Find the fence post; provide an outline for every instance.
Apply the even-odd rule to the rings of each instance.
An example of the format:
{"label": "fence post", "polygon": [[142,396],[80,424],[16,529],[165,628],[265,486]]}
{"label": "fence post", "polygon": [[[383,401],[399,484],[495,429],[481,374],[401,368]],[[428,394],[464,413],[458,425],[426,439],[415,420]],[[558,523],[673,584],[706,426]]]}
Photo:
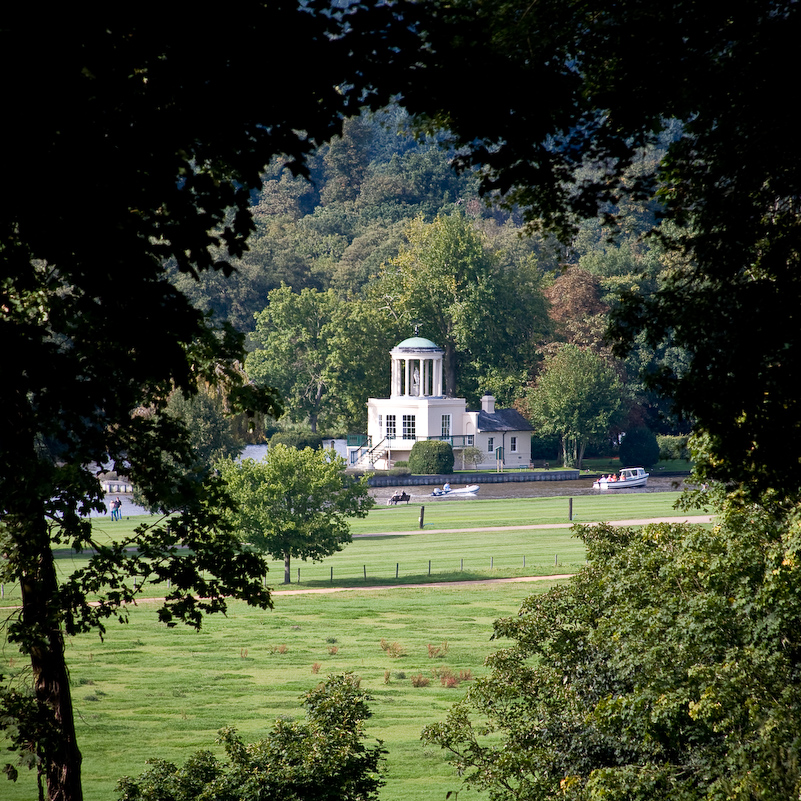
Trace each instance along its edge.
{"label": "fence post", "polygon": [[463,562],[464,562],[463,558],[461,558],[460,563],[460,569],[462,573],[463,571]]}
{"label": "fence post", "polygon": [[425,507],[426,506],[422,505],[420,510],[419,521],[419,528],[422,529],[424,528],[424,513]]}
{"label": "fence post", "polygon": [[333,582],[333,565],[330,569],[330,581]]}
{"label": "fence post", "polygon": [[495,557],[491,556],[491,571],[494,567],[494,558]]}
{"label": "fence post", "polygon": [[398,579],[399,573],[399,563],[396,563],[396,579]]}
{"label": "fence post", "polygon": [[558,565],[558,554],[555,554],[554,567],[557,567]]}
{"label": "fence post", "polygon": [[526,560],[526,558],[524,554],[523,556],[523,568],[525,568]]}
{"label": "fence post", "polygon": [[297,584],[300,584],[300,568],[297,568]]}
{"label": "fence post", "polygon": [[428,574],[430,577],[431,573],[431,560],[429,560],[428,563]]}
{"label": "fence post", "polygon": [[571,496],[569,499],[569,519],[572,523],[573,517],[573,499]]}

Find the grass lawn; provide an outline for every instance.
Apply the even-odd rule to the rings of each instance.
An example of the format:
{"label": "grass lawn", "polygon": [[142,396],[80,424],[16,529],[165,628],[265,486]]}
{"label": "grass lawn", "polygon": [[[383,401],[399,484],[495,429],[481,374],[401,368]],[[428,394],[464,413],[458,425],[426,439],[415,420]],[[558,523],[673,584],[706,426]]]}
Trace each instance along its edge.
{"label": "grass lawn", "polygon": [[[141,773],[149,756],[181,762],[195,749],[214,748],[215,732],[224,725],[235,725],[249,741],[265,735],[278,715],[300,716],[298,697],[325,674],[352,669],[375,698],[369,732],[384,741],[390,752],[388,783],[381,796],[388,801],[441,801],[449,790],[459,790],[459,781],[441,753],[423,750],[418,737],[424,725],[442,718],[467,687],[444,688],[435,674],[447,670],[482,675],[484,657],[504,644],[489,640],[494,618],[515,614],[525,596],[546,590],[554,582],[428,588],[358,589],[366,586],[574,572],[584,563],[584,548],[567,527],[568,498],[530,499],[477,500],[426,504],[425,530],[416,529],[420,506],[378,507],[365,519],[353,522],[354,542],[321,564],[294,562],[291,587],[282,588],[283,566],[275,563],[267,577],[276,590],[274,611],[262,612],[233,601],[228,617],[208,617],[201,632],[167,628],[156,622],[151,604],[143,601],[127,626],[110,625],[105,642],[88,635],[70,639],[67,648],[80,745],[83,753],[86,801],[112,801],[117,778]],[[575,522],[673,516],[677,493],[646,493],[620,496],[579,496],[572,501]],[[15,785],[0,778],[0,799],[27,801],[36,797],[35,777],[26,772]],[[148,518],[132,518],[113,524],[106,518],[95,521],[97,537],[121,538]],[[26,662],[7,644],[0,649],[0,672],[25,678]],[[57,567],[63,576],[80,566],[86,557],[65,549],[57,553]],[[351,586],[351,590],[334,594],[293,595],[284,590],[330,586],[333,568],[335,586]],[[19,602],[18,590],[6,584],[2,604],[9,607]],[[481,527],[539,525],[554,527],[481,532]],[[447,643],[446,655],[429,659],[427,646]],[[379,643],[398,643],[404,655],[393,658]],[[421,674],[431,679],[429,687],[412,687],[411,676]],[[296,584],[297,566],[301,569],[301,587]],[[463,799],[480,796],[462,791]]]}
{"label": "grass lawn", "polygon": [[[303,586],[357,586],[505,577],[549,575],[554,572],[574,572],[584,563],[584,545],[573,537],[569,528],[480,531],[485,526],[569,525],[569,502],[566,497],[520,499],[499,499],[432,502],[425,505],[425,529],[418,530],[420,506],[375,507],[365,519],[351,521],[355,540],[342,551],[318,563],[295,561],[292,565],[292,583],[299,578]],[[673,516],[677,492],[595,496],[578,496],[573,499],[573,521],[578,523]],[[144,515],[112,523],[106,517],[94,520],[97,539],[131,537],[135,526],[149,519]],[[66,576],[86,563],[87,556],[65,549],[56,552],[56,562],[60,575]],[[18,604],[20,599],[18,586],[4,585],[0,607]],[[274,587],[283,581],[283,563],[271,562],[268,583]],[[469,529],[449,534],[447,529]],[[393,536],[359,536],[369,534],[389,534]],[[412,532],[401,536],[394,532]]]}
{"label": "grass lawn", "polygon": [[[441,801],[449,790],[459,790],[459,780],[441,752],[424,749],[418,738],[423,725],[442,719],[452,704],[462,696],[470,682],[446,689],[434,673],[470,671],[474,678],[484,674],[484,657],[504,644],[489,640],[494,618],[516,614],[525,595],[546,590],[553,582],[436,589],[355,590],[331,595],[277,595],[274,611],[261,612],[234,601],[227,618],[210,616],[199,633],[183,628],[167,630],[144,605],[133,612],[129,626],[110,626],[105,642],[87,634],[68,641],[68,656],[80,746],[82,750],[85,801],[111,801],[118,777],[142,773],[147,758],[158,757],[181,763],[196,748],[215,748],[214,739],[218,728],[234,724],[248,741],[264,736],[278,716],[301,716],[298,697],[326,674],[350,670],[362,677],[362,684],[375,698],[367,731],[388,747],[388,783],[381,796],[388,801]],[[15,785],[0,778],[0,796],[7,801],[29,801],[36,797],[35,777],[26,771]],[[22,672],[25,664],[6,646],[0,662],[3,672]],[[405,654],[394,658],[381,648],[381,639],[398,644]],[[428,644],[448,647],[444,657],[428,658]],[[429,687],[412,687],[411,677],[420,674],[431,679]],[[481,798],[476,792],[464,793],[464,798]]]}

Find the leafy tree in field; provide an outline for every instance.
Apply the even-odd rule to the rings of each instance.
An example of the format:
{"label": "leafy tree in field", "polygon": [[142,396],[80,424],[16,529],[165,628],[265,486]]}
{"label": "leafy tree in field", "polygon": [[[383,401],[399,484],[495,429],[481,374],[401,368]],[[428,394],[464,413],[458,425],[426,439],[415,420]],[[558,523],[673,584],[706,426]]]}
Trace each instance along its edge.
{"label": "leafy tree in field", "polygon": [[568,344],[559,349],[555,355],[547,358],[535,386],[528,392],[526,400],[527,412],[541,435],[557,435],[561,438],[564,463],[581,466],[584,451],[588,441],[605,437],[619,420],[623,407],[623,388],[613,369],[600,357],[590,351]]}
{"label": "leafy tree in field", "polygon": [[119,801],[149,801],[168,798],[175,801],[252,801],[268,798],[280,801],[377,801],[380,787],[385,783],[382,777],[385,750],[380,741],[371,747],[364,744],[364,723],[372,715],[366,703],[373,699],[359,688],[359,679],[349,673],[329,678],[303,697],[308,717],[304,722],[278,721],[267,738],[245,745],[233,729],[221,730],[218,741],[225,749],[227,760],[222,762],[207,750],[193,755],[180,767],[162,760],[152,760],[153,767],[136,779],[125,777],[118,783]]}
{"label": "leafy tree in field", "polygon": [[332,450],[295,449],[278,444],[271,447],[263,462],[247,459],[238,464],[230,460],[218,463],[219,473],[238,507],[229,513],[232,524],[243,540],[253,545],[256,549],[284,562],[284,584],[290,583],[290,565],[292,557],[317,561],[338,551],[351,541],[348,517],[365,517],[375,501],[368,493],[366,478],[357,479],[344,474],[345,460]]}
{"label": "leafy tree in field", "polygon": [[782,519],[755,505],[746,510],[726,504],[715,527],[659,524],[636,529],[577,527],[587,547],[589,565],[567,583],[525,601],[518,617],[496,621],[495,636],[510,638],[510,645],[489,658],[490,674],[469,689],[466,699],[453,707],[445,722],[427,727],[424,739],[445,748],[469,786],[488,789],[495,801],[625,799],[629,801],[699,801],[711,799],[763,799],[775,801],[797,798],[801,789],[801,715],[799,539],[796,512]]}

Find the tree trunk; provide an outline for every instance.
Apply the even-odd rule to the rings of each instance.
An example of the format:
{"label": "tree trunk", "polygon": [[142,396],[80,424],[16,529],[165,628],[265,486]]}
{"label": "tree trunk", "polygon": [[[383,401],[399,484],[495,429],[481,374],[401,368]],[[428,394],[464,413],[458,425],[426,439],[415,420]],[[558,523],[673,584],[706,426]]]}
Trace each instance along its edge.
{"label": "tree trunk", "polygon": [[284,557],[284,584],[291,584],[290,565],[290,554],[287,552],[285,552]]}
{"label": "tree trunk", "polygon": [[443,368],[445,383],[445,395],[448,397],[456,397],[456,350],[454,342],[450,338],[446,338],[445,345],[445,351],[443,357]]}
{"label": "tree trunk", "polygon": [[580,471],[582,467],[583,458],[586,446],[586,440],[583,439],[579,441],[579,447],[577,461],[577,466]]}
{"label": "tree trunk", "polygon": [[[26,549],[30,560],[21,577],[22,603],[22,616],[26,632],[32,633],[32,638],[23,642],[23,648],[30,656],[35,697],[52,714],[58,735],[39,743],[44,762],[48,801],[82,801],[81,770],[82,757],[77,745],[69,681],[65,660],[63,636],[58,608],[58,586],[46,523],[43,519],[36,525],[37,531]],[[17,535],[23,534],[18,528]]]}

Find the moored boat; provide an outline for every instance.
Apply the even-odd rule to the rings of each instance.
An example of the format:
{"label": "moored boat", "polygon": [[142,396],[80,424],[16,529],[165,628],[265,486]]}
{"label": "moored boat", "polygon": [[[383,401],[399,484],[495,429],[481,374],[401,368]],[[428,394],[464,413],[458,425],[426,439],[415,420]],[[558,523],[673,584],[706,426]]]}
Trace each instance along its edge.
{"label": "moored boat", "polygon": [[642,467],[635,468],[626,468],[621,470],[618,476],[604,476],[593,483],[593,487],[603,490],[616,489],[620,489],[646,486],[649,475]]}
{"label": "moored boat", "polygon": [[460,488],[451,488],[450,484],[445,484],[442,489],[437,488],[430,494],[434,497],[440,497],[448,495],[476,495],[480,489],[479,485],[475,484]]}

